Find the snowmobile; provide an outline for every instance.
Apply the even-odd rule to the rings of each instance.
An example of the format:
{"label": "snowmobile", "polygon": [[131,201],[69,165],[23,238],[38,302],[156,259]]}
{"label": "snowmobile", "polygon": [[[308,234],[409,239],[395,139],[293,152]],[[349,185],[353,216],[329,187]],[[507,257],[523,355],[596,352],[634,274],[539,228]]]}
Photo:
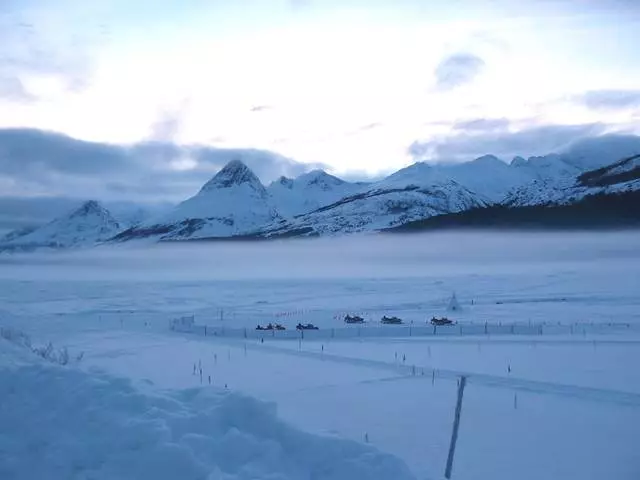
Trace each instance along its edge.
{"label": "snowmobile", "polygon": [[360,324],[364,323],[364,319],[361,317],[356,315],[350,316],[352,315],[346,315],[344,318],[344,322],[350,324]]}
{"label": "snowmobile", "polygon": [[265,327],[260,326],[262,325],[258,325],[255,330],[265,330],[269,331],[274,330],[287,330],[285,329],[287,328],[280,324],[274,324],[270,323]]}
{"label": "snowmobile", "polygon": [[311,323],[305,324],[298,323],[296,327],[297,330],[318,330],[319,328]]}
{"label": "snowmobile", "polygon": [[454,322],[446,317],[436,318],[434,315],[430,321],[431,324],[435,326],[439,326],[452,325],[454,324]]}
{"label": "snowmobile", "polygon": [[381,322],[381,323],[386,324],[401,324],[404,322],[398,317],[393,316],[391,317],[387,317],[386,315],[382,317]]}

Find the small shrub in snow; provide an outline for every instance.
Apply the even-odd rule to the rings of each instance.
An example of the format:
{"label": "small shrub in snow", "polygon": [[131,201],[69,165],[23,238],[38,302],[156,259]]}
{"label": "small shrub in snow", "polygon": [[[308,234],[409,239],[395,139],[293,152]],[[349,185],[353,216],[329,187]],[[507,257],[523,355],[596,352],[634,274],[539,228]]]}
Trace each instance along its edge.
{"label": "small shrub in snow", "polygon": [[58,358],[58,363],[61,365],[67,365],[69,362],[69,355],[68,351],[66,347],[64,347],[59,351]]}
{"label": "small shrub in snow", "polygon": [[[29,336],[23,332],[12,328],[0,327],[0,337],[14,344],[28,349],[38,356],[50,362],[65,366],[70,363],[70,355],[66,346],[56,351],[52,343],[50,341],[46,346],[34,347]],[[84,352],[82,352],[76,356],[76,362],[80,362],[84,356]]]}

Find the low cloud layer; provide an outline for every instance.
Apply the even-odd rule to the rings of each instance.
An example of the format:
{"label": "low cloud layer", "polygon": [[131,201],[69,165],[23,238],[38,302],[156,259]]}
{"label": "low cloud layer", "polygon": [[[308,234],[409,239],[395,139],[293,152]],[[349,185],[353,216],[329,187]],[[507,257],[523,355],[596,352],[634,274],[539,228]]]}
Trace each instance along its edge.
{"label": "low cloud layer", "polygon": [[502,122],[480,121],[460,132],[426,141],[415,141],[409,146],[408,151],[416,160],[433,159],[453,161],[466,161],[487,154],[492,154],[504,159],[509,160],[516,156],[528,156],[543,155],[562,150],[581,140],[604,133],[604,126],[600,124],[574,125],[560,125],[538,126],[514,132],[499,128],[485,128],[490,127],[502,126]]}
{"label": "low cloud layer", "polygon": [[640,90],[595,90],[584,93],[576,98],[577,102],[583,104],[590,109],[599,110],[613,110],[640,109]]}
{"label": "low cloud layer", "polygon": [[474,119],[456,122],[453,126],[453,129],[460,131],[476,132],[487,131],[493,131],[504,130],[508,128],[510,124],[509,120],[505,118],[477,118],[479,119]]}
{"label": "low cloud layer", "polygon": [[440,90],[449,90],[471,82],[481,73],[485,66],[484,60],[476,55],[468,53],[457,53],[444,58],[435,69],[436,85]]}
{"label": "low cloud layer", "polygon": [[197,192],[199,188],[230,160],[240,159],[253,169],[263,182],[268,182],[282,175],[296,176],[314,168],[327,168],[321,164],[306,165],[269,151],[253,149],[223,149],[194,145],[178,145],[170,142],[152,141],[127,146],[82,141],[59,134],[30,129],[0,129],[0,182],[5,196],[55,195],[82,198],[115,199],[150,202],[157,201],[180,201]]}

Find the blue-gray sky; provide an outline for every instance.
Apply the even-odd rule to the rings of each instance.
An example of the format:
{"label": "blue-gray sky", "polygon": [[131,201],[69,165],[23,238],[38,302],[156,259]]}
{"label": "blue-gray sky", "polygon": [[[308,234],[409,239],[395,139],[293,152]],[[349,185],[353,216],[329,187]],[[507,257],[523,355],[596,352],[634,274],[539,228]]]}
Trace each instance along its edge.
{"label": "blue-gray sky", "polygon": [[[100,163],[106,147],[150,141],[212,148],[268,150],[302,163],[327,166],[334,173],[360,172],[370,176],[405,166],[413,160],[462,161],[487,153],[528,155],[548,153],[545,148],[558,148],[582,137],[613,132],[640,133],[640,3],[635,0],[453,0],[449,2],[410,0],[236,0],[232,1],[190,0],[3,0],[0,4],[0,128],[30,128],[59,132],[84,141],[106,143],[89,162]],[[145,160],[145,166],[167,179],[174,170],[177,178],[206,179],[212,163],[188,150],[175,148],[176,157]],[[4,160],[0,186],[12,194],[29,191],[47,168],[60,168],[60,158],[42,159],[42,166],[7,164],[21,157]],[[130,155],[116,156],[108,162],[124,162],[129,179],[111,178],[114,183],[148,176]],[[298,170],[266,154],[264,178]],[[38,190],[68,188],[53,175]],[[100,167],[77,167],[80,176],[100,171]]]}

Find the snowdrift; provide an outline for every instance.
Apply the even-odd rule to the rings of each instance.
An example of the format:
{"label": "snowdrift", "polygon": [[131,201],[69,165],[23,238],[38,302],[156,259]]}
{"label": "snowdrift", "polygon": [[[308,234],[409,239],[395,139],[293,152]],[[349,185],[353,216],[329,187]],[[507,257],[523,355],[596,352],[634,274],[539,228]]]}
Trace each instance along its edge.
{"label": "snowdrift", "polygon": [[197,479],[220,480],[259,479],[342,480],[361,479],[400,480],[413,478],[402,462],[369,446],[341,439],[316,436],[299,431],[285,424],[277,418],[274,405],[229,392],[208,388],[159,393],[149,385],[136,388],[128,380],[117,378],[95,371],[90,374],[74,368],[56,366],[40,360],[27,351],[0,339],[0,426],[0,478],[23,479],[43,478],[52,479]]}

